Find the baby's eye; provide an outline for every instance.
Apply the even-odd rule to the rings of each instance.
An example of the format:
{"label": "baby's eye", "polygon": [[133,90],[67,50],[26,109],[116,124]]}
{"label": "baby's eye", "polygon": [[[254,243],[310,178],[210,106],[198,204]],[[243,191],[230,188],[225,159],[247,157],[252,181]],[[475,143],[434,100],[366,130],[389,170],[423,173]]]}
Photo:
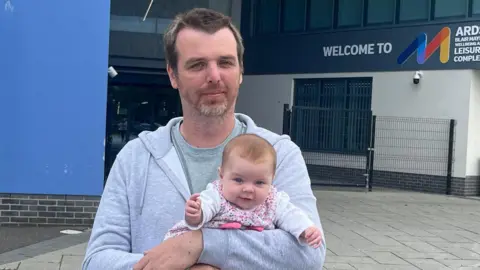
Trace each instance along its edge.
{"label": "baby's eye", "polygon": [[243,180],[240,178],[234,178],[233,180],[238,183],[241,183]]}
{"label": "baby's eye", "polygon": [[257,181],[256,184],[259,185],[263,185],[266,183],[263,181]]}

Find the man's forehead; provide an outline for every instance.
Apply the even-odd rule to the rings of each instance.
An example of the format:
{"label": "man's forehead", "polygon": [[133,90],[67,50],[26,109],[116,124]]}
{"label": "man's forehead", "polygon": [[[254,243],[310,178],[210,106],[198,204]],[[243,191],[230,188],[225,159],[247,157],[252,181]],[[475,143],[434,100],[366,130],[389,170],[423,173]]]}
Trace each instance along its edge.
{"label": "man's forehead", "polygon": [[207,33],[207,32],[190,28],[185,28],[178,33],[176,42],[177,48],[191,48],[189,47],[197,48],[202,45],[214,43],[219,45],[228,46],[236,45],[236,40],[232,32],[229,28],[223,28],[213,33]]}

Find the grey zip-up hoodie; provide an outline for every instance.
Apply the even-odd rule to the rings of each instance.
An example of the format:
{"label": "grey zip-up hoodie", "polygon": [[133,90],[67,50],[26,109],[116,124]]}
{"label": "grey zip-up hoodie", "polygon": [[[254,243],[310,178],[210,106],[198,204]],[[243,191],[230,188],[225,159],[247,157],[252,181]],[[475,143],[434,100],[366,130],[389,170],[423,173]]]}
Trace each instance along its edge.
{"label": "grey zip-up hoodie", "polygon": [[[139,137],[127,143],[117,156],[108,178],[95,219],[82,268],[84,270],[104,270],[131,269],[143,256],[143,252],[161,243],[168,230],[176,223],[184,218],[184,205],[190,194],[182,168],[170,139],[170,130],[181,118],[173,118],[167,125],[152,132],[142,132]],[[210,229],[202,229],[203,233],[204,248],[198,262],[215,266],[222,269],[322,269],[326,254],[326,243],[316,249],[299,243],[290,233],[277,229],[260,232],[250,231]],[[305,163],[299,148],[285,135],[278,135],[255,125],[251,118],[242,114],[236,114],[236,118],[247,124],[247,133],[258,134],[273,144],[277,152],[277,170],[274,184],[278,190],[287,192],[293,204],[306,211],[316,225],[322,228]]]}

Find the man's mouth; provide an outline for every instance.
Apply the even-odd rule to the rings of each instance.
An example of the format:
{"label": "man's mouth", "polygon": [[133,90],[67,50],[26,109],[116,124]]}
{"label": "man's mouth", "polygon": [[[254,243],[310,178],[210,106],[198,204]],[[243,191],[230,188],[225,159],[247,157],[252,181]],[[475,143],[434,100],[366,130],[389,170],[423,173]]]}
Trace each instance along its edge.
{"label": "man's mouth", "polygon": [[216,97],[221,95],[225,93],[222,92],[212,92],[208,93],[204,93],[203,95],[212,97]]}

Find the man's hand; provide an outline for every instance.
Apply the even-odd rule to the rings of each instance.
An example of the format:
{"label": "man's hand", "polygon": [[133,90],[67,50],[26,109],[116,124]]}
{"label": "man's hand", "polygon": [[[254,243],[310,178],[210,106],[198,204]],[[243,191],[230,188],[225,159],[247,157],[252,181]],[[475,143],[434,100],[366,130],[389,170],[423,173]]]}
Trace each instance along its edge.
{"label": "man's hand", "polygon": [[188,269],[190,270],[220,270],[220,269],[210,265],[206,264],[197,264],[193,265],[193,266]]}
{"label": "man's hand", "polygon": [[322,235],[320,231],[317,227],[313,226],[312,226],[308,228],[301,234],[302,241],[303,240],[311,246],[315,248],[317,248],[321,245]]}
{"label": "man's hand", "polygon": [[202,233],[199,229],[195,231],[191,231],[167,240],[163,242],[159,245],[146,252],[143,258],[138,263],[134,265],[133,270],[161,270],[165,269],[174,270],[183,270],[195,264],[200,256],[203,249],[203,238]]}
{"label": "man's hand", "polygon": [[197,193],[192,195],[186,203],[185,212],[185,222],[191,226],[197,226],[201,223],[202,219],[202,216],[201,201],[199,197],[201,195]]}

